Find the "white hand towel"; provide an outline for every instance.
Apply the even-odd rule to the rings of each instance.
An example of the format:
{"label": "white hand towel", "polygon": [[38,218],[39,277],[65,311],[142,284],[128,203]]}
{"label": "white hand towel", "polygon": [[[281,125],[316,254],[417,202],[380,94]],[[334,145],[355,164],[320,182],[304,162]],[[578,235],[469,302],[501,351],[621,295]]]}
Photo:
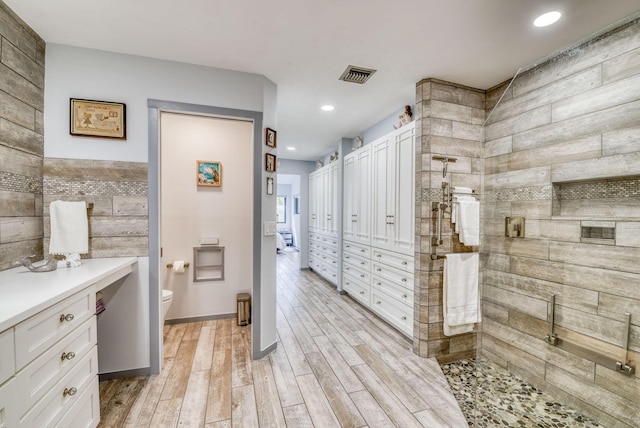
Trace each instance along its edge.
{"label": "white hand towel", "polygon": [[61,255],[77,253],[88,253],[88,226],[86,206],[86,202],[54,201],[50,204],[51,233],[49,253],[55,255]]}
{"label": "white hand towel", "polygon": [[447,336],[471,332],[475,323],[481,320],[479,309],[478,277],[479,253],[456,253],[447,255],[444,263],[443,284],[443,313],[444,321],[443,325],[444,333]]}
{"label": "white hand towel", "polygon": [[454,225],[455,223],[455,233],[460,233],[459,226],[460,228],[459,213],[459,206],[458,202],[462,200],[473,200],[471,201],[477,200],[473,196],[469,195],[453,195],[452,209],[451,220]]}
{"label": "white hand towel", "polygon": [[458,200],[458,221],[455,228],[459,228],[460,238],[460,242],[467,246],[476,246],[480,245],[480,205],[478,201],[474,200]]}

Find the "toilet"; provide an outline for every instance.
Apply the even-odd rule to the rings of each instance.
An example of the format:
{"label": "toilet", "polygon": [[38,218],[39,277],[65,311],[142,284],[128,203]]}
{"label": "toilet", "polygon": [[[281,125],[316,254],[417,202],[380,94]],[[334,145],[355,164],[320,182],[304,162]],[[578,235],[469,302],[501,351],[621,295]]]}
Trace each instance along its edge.
{"label": "toilet", "polygon": [[174,293],[170,290],[163,289],[162,292],[162,304],[163,314],[162,323],[164,326],[165,319],[172,302],[173,294]]}

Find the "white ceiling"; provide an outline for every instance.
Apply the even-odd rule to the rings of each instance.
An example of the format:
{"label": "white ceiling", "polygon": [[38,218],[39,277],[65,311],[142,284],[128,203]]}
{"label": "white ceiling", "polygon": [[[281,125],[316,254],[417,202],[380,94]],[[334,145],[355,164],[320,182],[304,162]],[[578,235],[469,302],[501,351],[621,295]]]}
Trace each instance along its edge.
{"label": "white ceiling", "polygon": [[[30,25],[46,42],[64,44],[261,74],[278,85],[278,138],[279,156],[291,159],[315,160],[333,150],[341,137],[353,138],[369,127],[415,100],[415,83],[422,79],[432,77],[486,90],[512,77],[515,72],[620,20],[640,13],[640,0],[405,0],[397,3],[385,0],[112,0],[104,2],[69,0],[4,0],[6,4]],[[341,82],[337,79],[349,64],[379,70],[365,85]],[[556,25],[540,29],[533,27],[532,21],[538,14],[557,9],[564,15]],[[335,111],[328,113],[320,110],[320,105],[335,104]],[[296,152],[284,151],[285,146],[296,146]]]}

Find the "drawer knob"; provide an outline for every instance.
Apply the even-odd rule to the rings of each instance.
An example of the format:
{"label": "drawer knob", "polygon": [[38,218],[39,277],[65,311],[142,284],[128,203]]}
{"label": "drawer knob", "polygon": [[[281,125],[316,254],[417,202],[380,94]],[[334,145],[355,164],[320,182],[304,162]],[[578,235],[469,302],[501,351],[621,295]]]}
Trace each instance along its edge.
{"label": "drawer knob", "polygon": [[407,298],[407,295],[405,294],[402,295],[403,298]]}
{"label": "drawer knob", "polygon": [[67,360],[71,360],[76,357],[74,352],[67,352],[69,353],[63,352],[61,356],[61,361]]}
{"label": "drawer knob", "polygon": [[365,253],[363,252],[367,251],[365,249],[361,249],[361,252]]}
{"label": "drawer knob", "polygon": [[362,274],[359,276],[363,278],[366,276],[363,274]]}
{"label": "drawer knob", "polygon": [[377,257],[380,258],[381,258],[381,254],[377,254]]}
{"label": "drawer knob", "polygon": [[363,292],[365,291],[363,291],[358,292],[362,295],[366,294]]}
{"label": "drawer knob", "polygon": [[365,265],[366,263],[365,262],[361,262],[361,265]]}
{"label": "drawer knob", "polygon": [[377,305],[381,304],[381,301],[376,301],[376,304],[379,304]]}
{"label": "drawer knob", "polygon": [[402,278],[401,282],[402,281],[403,282],[407,282],[407,279],[406,278]]}
{"label": "drawer knob", "polygon": [[61,314],[59,319],[61,323],[62,322],[67,321],[69,322],[73,320],[74,319],[74,315],[72,314]]}
{"label": "drawer knob", "polygon": [[377,272],[381,272],[381,268],[377,268],[376,270]]}
{"label": "drawer knob", "polygon": [[403,261],[402,264],[403,265],[407,266],[406,265],[408,264],[407,261]]}
{"label": "drawer knob", "polygon": [[350,257],[349,256],[345,256],[346,259],[350,259]]}
{"label": "drawer knob", "polygon": [[381,282],[377,282],[377,285],[380,286],[381,286]]}
{"label": "drawer knob", "polygon": [[407,319],[407,318],[408,317],[404,316],[400,318],[403,320],[403,321]]}
{"label": "drawer knob", "polygon": [[77,389],[74,387],[70,387],[72,388],[65,388],[63,393],[63,397],[76,395],[75,394],[77,393]]}

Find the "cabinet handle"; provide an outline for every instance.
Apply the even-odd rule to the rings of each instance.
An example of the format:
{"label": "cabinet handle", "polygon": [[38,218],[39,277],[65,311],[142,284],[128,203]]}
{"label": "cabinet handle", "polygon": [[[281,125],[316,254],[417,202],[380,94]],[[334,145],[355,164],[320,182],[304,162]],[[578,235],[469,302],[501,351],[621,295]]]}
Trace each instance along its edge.
{"label": "cabinet handle", "polygon": [[358,292],[362,295],[366,294],[362,291]]}
{"label": "cabinet handle", "polygon": [[69,352],[67,353],[63,352],[61,356],[61,361],[67,360],[71,360],[76,357],[74,352]]}
{"label": "cabinet handle", "polygon": [[381,272],[381,268],[377,268],[376,270],[377,272]]}
{"label": "cabinet handle", "polygon": [[72,388],[65,388],[63,393],[63,397],[76,395],[75,394],[77,393],[77,389],[74,387],[70,387]]}
{"label": "cabinet handle", "polygon": [[381,254],[377,254],[376,257],[381,258]]}
{"label": "cabinet handle", "polygon": [[376,301],[376,304],[379,304],[377,305],[381,304],[381,301]]}
{"label": "cabinet handle", "polygon": [[366,276],[363,274],[362,274],[359,276],[363,278]]}
{"label": "cabinet handle", "polygon": [[408,295],[404,294],[401,296],[406,299],[408,297],[406,296]]}
{"label": "cabinet handle", "polygon": [[381,282],[377,282],[377,285],[380,286],[382,285]]}
{"label": "cabinet handle", "polygon": [[366,263],[365,262],[361,262],[361,265],[365,265]]}
{"label": "cabinet handle", "polygon": [[406,316],[404,316],[400,318],[403,320],[403,321],[407,319]]}
{"label": "cabinet handle", "polygon": [[401,281],[403,282],[407,282],[407,279],[406,278],[402,278]]}
{"label": "cabinet handle", "polygon": [[345,256],[345,259],[350,259],[350,256]]}
{"label": "cabinet handle", "polygon": [[403,265],[407,266],[406,265],[408,264],[407,261],[403,261],[402,264]]}
{"label": "cabinet handle", "polygon": [[61,314],[59,319],[61,323],[62,322],[67,321],[69,322],[73,320],[74,319],[74,315],[72,314]]}

